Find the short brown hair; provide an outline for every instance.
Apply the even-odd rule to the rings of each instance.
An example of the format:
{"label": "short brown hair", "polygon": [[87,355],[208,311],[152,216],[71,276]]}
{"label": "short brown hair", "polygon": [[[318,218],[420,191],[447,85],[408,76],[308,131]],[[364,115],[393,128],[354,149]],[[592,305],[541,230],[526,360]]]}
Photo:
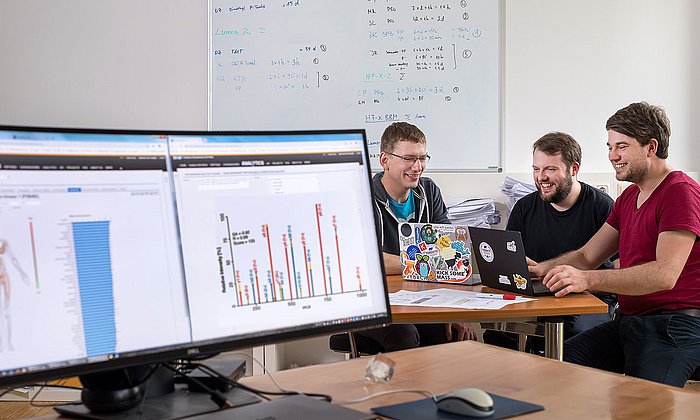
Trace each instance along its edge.
{"label": "short brown hair", "polygon": [[398,142],[403,141],[409,141],[415,143],[426,144],[426,138],[423,132],[416,126],[406,122],[395,122],[387,127],[382,135],[380,148],[382,152],[390,153],[393,152]]}
{"label": "short brown hair", "polygon": [[533,144],[533,152],[539,150],[550,156],[561,153],[563,161],[569,170],[574,163],[581,164],[582,154],[580,145],[571,135],[561,132],[551,132],[544,135]]}
{"label": "short brown hair", "polygon": [[606,130],[613,130],[624,135],[635,138],[640,145],[644,146],[650,143],[652,138],[657,140],[658,144],[656,155],[660,158],[665,160],[668,156],[669,139],[671,133],[670,126],[670,122],[663,108],[643,102],[633,103],[619,110],[606,121]]}

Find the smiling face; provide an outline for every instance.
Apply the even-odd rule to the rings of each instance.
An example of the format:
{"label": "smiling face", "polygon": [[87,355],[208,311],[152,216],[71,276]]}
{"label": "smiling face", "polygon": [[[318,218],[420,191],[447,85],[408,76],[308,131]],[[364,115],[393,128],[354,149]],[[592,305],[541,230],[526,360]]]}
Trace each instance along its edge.
{"label": "smiling face", "polygon": [[655,142],[654,138],[649,144],[643,146],[634,138],[620,133],[613,130],[608,130],[608,157],[613,166],[618,181],[626,181],[634,183],[638,183],[646,178],[649,170],[648,156],[655,154]]}
{"label": "smiling face", "polygon": [[533,153],[533,179],[538,190],[540,196],[545,202],[557,204],[564,200],[568,196],[572,189],[573,183],[573,177],[576,173],[578,169],[578,164],[574,164],[571,168],[567,168],[560,153],[549,155],[540,150],[536,149]]}
{"label": "smiling face", "polygon": [[426,147],[425,143],[419,143],[403,140],[397,143],[392,153],[380,152],[380,162],[385,172],[382,181],[386,190],[395,201],[402,202],[407,198],[409,190],[418,186],[419,179],[425,168],[418,159],[411,162],[407,162],[397,156],[418,158],[426,156]]}

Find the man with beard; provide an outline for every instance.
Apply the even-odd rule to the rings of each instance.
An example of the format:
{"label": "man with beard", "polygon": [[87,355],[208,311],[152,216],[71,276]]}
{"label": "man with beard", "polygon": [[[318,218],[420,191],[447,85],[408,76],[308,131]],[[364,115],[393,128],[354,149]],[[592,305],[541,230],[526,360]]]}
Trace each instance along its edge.
{"label": "man with beard", "polygon": [[[422,176],[430,157],[427,153],[425,135],[419,128],[406,122],[396,122],[386,128],[381,138],[379,162],[384,170],[375,175],[372,180],[372,192],[381,243],[386,274],[391,275],[401,274],[403,268],[399,258],[399,239],[398,231],[400,222],[414,222],[450,224],[446,208],[439,189],[431,179]],[[467,339],[476,340],[476,334],[470,323],[448,323],[444,324],[393,324],[387,327],[361,331],[356,334],[375,340],[385,351],[392,351]]]}
{"label": "man with beard", "polygon": [[[565,342],[564,357],[567,361],[681,387],[700,366],[700,226],[700,185],[682,172],[673,170],[667,163],[670,129],[670,123],[663,108],[639,102],[621,109],[607,120],[609,158],[615,171],[617,180],[635,183],[620,194],[605,224],[583,247],[552,260],[536,263],[530,261],[530,271],[559,296],[591,289],[608,291],[619,295],[620,313],[614,320],[595,326]],[[620,270],[590,270],[619,250]]]}
{"label": "man with beard", "polygon": [[[521,232],[526,254],[529,258],[538,261],[550,259],[583,246],[598,230],[605,222],[613,206],[613,200],[605,193],[577,179],[582,155],[580,146],[572,136],[559,132],[551,132],[538,139],[533,145],[533,177],[537,190],[519,200],[515,205],[508,220],[507,229]],[[564,318],[564,338],[569,338],[600,323],[609,321],[616,302],[615,295],[598,294],[610,306],[610,313],[569,316]],[[517,335],[487,330],[484,334],[484,342],[517,349]],[[530,338],[527,349],[535,353],[543,353],[545,341],[541,338]],[[607,261],[600,268],[612,267],[612,263]]]}

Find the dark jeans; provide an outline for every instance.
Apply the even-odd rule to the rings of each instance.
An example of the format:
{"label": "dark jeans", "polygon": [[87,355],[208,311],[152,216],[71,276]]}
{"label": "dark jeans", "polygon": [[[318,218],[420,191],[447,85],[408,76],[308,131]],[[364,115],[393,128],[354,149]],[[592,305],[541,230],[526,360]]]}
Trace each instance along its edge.
{"label": "dark jeans", "polygon": [[386,327],[377,328],[368,330],[358,331],[356,335],[367,337],[375,341],[387,352],[432,345],[446,343],[447,341],[445,324],[392,324]]}
{"label": "dark jeans", "polygon": [[596,326],[566,341],[564,351],[564,360],[578,364],[637,377],[675,386],[682,387],[700,365],[700,318],[682,314],[665,315],[627,316],[620,315],[614,320]]}

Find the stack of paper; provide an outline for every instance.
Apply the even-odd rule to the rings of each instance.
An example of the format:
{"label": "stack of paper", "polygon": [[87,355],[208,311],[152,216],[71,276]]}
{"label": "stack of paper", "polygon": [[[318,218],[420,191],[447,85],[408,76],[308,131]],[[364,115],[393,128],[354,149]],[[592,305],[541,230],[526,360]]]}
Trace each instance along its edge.
{"label": "stack of paper", "polygon": [[518,200],[526,195],[536,191],[536,186],[533,184],[523,182],[510,177],[506,175],[502,187],[502,192],[508,199],[506,204],[509,211],[511,211]]}
{"label": "stack of paper", "polygon": [[469,226],[490,228],[490,224],[496,224],[500,222],[500,215],[495,206],[495,199],[491,198],[465,199],[453,199],[447,198],[445,202],[448,209],[448,216],[453,224],[465,225]]}

